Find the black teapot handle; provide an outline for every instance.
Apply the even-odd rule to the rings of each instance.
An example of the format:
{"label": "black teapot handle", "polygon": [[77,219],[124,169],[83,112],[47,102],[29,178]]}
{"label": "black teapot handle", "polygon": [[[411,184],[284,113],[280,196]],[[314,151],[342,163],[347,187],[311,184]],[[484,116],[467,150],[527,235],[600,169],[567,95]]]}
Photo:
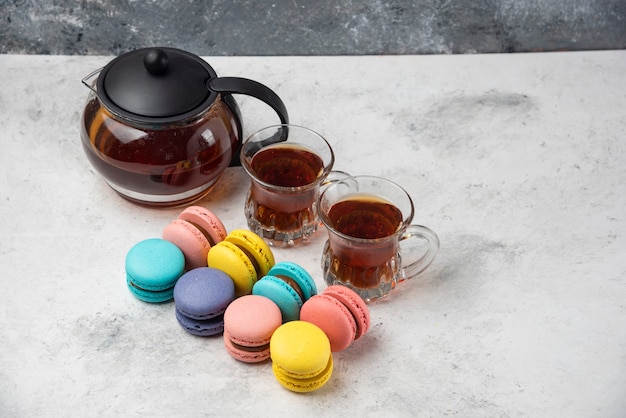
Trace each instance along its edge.
{"label": "black teapot handle", "polygon": [[282,124],[289,124],[289,118],[285,105],[276,93],[261,83],[248,79],[236,77],[219,77],[209,80],[208,86],[211,90],[219,93],[242,94],[254,97],[268,104],[278,115]]}
{"label": "black teapot handle", "polygon": [[[284,104],[277,94],[261,83],[248,79],[236,77],[218,77],[208,81],[207,85],[210,90],[218,93],[233,94],[244,94],[259,99],[271,107],[278,115],[282,125],[289,125],[289,119],[288,114]],[[286,141],[288,134],[288,128],[281,130],[281,136],[274,138],[267,140],[272,143]],[[230,165],[235,166],[240,166],[239,151],[238,149]],[[242,137],[239,147],[241,147],[243,141]]]}

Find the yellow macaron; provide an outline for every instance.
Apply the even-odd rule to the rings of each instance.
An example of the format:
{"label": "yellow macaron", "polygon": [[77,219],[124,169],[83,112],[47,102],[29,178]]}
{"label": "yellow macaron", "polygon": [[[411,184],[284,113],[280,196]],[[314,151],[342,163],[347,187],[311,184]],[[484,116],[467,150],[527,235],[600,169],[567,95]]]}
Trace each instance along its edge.
{"label": "yellow macaron", "polygon": [[222,241],[211,247],[207,255],[207,263],[209,267],[215,268],[223,271],[230,276],[235,285],[236,297],[250,294],[254,283],[261,277],[265,276],[274,265],[275,261],[272,251],[262,238],[250,231],[242,229],[234,229]]}
{"label": "yellow macaron", "polygon": [[288,322],[280,326],[273,334],[270,341],[270,356],[272,360],[272,370],[277,380],[283,387],[296,392],[309,392],[317,390],[327,383],[332,374],[333,366],[333,359],[328,338],[324,332],[317,326],[308,322],[296,320]]}

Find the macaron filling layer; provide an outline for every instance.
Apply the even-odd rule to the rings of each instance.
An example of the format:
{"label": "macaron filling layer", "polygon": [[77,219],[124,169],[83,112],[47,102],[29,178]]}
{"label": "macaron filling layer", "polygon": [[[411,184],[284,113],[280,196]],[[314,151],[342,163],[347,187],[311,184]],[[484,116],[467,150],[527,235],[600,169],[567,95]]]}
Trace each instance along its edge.
{"label": "macaron filling layer", "polygon": [[234,245],[241,250],[250,261],[256,273],[257,277],[260,277],[262,273],[261,270],[260,266],[254,254],[246,248],[230,241],[229,242]]}
{"label": "macaron filling layer", "polygon": [[188,222],[198,229],[211,245],[214,245],[223,240],[226,236],[226,230],[220,219],[214,214],[206,208],[199,206],[189,206],[177,218]]}
{"label": "macaron filling layer", "polygon": [[175,308],[182,314],[189,318],[202,321],[203,320],[207,320],[223,316],[225,309],[220,311],[208,313],[202,315],[191,312],[185,311],[185,310],[180,308],[180,307]]}
{"label": "macaron filling layer", "polygon": [[222,333],[224,329],[223,316],[217,316],[210,319],[201,320],[192,318],[185,315],[178,309],[175,310],[175,315],[178,322],[186,331],[194,335],[201,336],[210,336]]}
{"label": "macaron filling layer", "polygon": [[132,276],[128,275],[127,276],[127,284],[140,291],[147,292],[157,292],[165,290],[172,289],[173,291],[174,284],[168,284],[160,286],[141,286],[134,281],[133,280]]}
{"label": "macaron filling layer", "polygon": [[215,239],[211,236],[211,234],[200,225],[192,221],[187,220],[185,221],[189,223],[192,225],[204,236],[211,246],[215,245],[217,243]]}
{"label": "macaron filling layer", "polygon": [[284,261],[273,266],[267,274],[279,278],[285,277],[294,282],[298,286],[291,286],[301,297],[303,303],[318,292],[313,279],[307,271],[300,266],[292,262]]}
{"label": "macaron filling layer", "polygon": [[132,279],[127,275],[127,280],[126,278],[127,285],[133,295],[144,302],[157,303],[165,302],[171,300],[173,296],[173,286],[165,288],[158,290],[148,290],[140,287],[130,280]]}
{"label": "macaron filling layer", "polygon": [[269,349],[269,340],[266,344],[255,346],[242,345],[235,342],[231,337],[230,339],[230,343],[236,348],[243,351],[250,352],[260,352]]}
{"label": "macaron filling layer", "polygon": [[332,370],[332,355],[328,356],[328,361],[323,368],[316,370],[312,372],[303,373],[291,371],[288,369],[282,367],[276,362],[273,363],[273,368],[283,376],[293,379],[294,381],[303,382],[307,380],[316,379],[321,376],[325,373],[331,368]]}
{"label": "macaron filling layer", "polygon": [[261,237],[247,230],[238,229],[232,231],[226,236],[225,240],[237,246],[243,250],[247,251],[246,255],[249,255],[251,260],[255,264],[255,268],[259,277],[265,276],[275,263],[273,254],[268,246]]}
{"label": "macaron filling layer", "polygon": [[273,276],[283,281],[289,286],[297,293],[300,298],[301,301],[304,301],[306,299],[304,294],[301,288],[297,282],[291,278],[287,276],[278,274]]}

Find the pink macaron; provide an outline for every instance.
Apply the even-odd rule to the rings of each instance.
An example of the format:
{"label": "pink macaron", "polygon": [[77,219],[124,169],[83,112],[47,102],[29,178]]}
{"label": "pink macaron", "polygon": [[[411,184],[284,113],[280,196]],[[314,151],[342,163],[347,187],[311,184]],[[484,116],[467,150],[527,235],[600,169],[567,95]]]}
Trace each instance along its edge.
{"label": "pink macaron", "polygon": [[263,296],[253,295],[246,295],[236,299],[229,305],[224,314],[224,344],[229,354],[237,360],[248,363],[254,363],[264,361],[270,357],[269,343],[274,332],[282,323],[282,315],[278,306],[271,300]]}
{"label": "pink macaron", "polygon": [[368,331],[370,326],[370,313],[365,301],[355,292],[347,287],[339,285],[333,285],[326,288],[322,293],[312,297],[303,304],[300,314],[300,319],[315,324],[324,331],[330,341],[331,351],[336,352],[344,350]]}
{"label": "pink macaron", "polygon": [[185,266],[186,270],[190,270],[201,267],[207,267],[207,255],[210,248],[214,245],[223,240],[226,236],[227,232],[222,222],[217,216],[207,209],[199,206],[190,206],[181,213],[178,218],[166,226],[162,234],[162,238],[173,243],[180,248],[185,257]]}

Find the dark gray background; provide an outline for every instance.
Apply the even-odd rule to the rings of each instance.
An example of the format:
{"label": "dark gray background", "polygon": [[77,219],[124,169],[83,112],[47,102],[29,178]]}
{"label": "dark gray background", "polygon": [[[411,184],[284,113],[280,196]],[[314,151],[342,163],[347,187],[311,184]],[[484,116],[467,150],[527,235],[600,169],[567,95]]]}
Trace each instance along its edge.
{"label": "dark gray background", "polygon": [[346,0],[279,0],[269,1],[247,0],[185,1],[158,0],[147,1],[97,0],[67,1],[37,0],[0,0],[0,53],[114,55],[144,46],[174,46],[202,55],[319,55],[485,53],[534,51],[608,49],[626,49],[626,0]]}

